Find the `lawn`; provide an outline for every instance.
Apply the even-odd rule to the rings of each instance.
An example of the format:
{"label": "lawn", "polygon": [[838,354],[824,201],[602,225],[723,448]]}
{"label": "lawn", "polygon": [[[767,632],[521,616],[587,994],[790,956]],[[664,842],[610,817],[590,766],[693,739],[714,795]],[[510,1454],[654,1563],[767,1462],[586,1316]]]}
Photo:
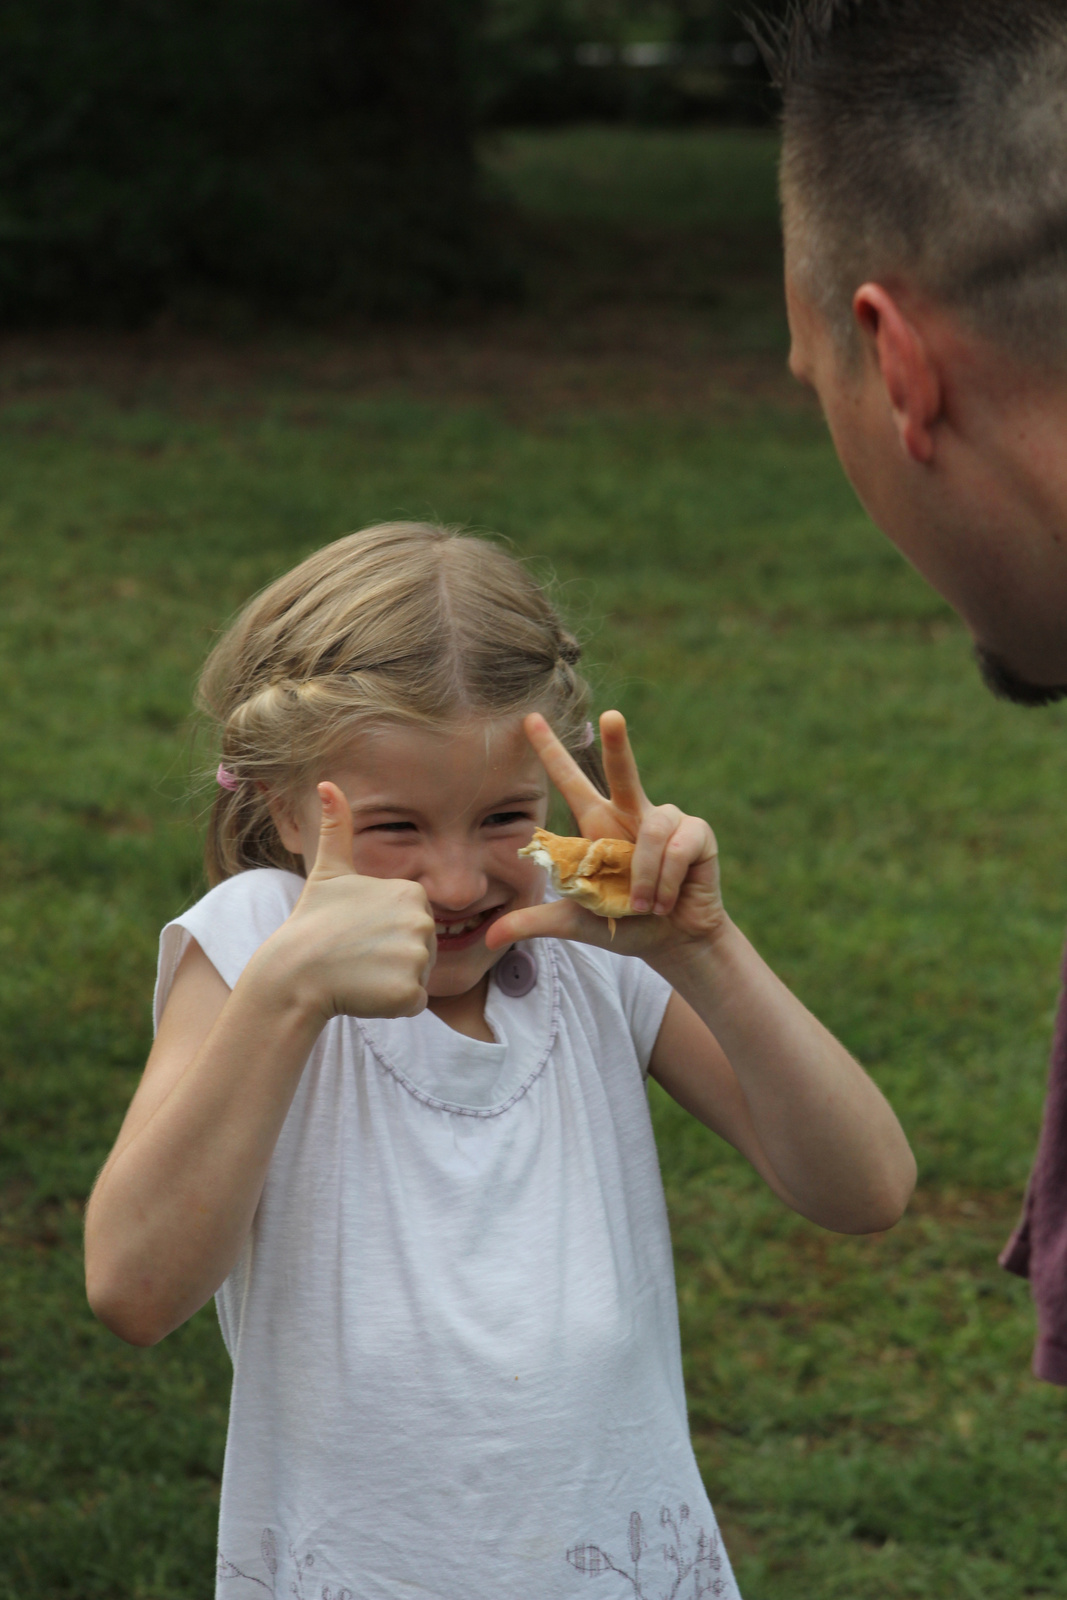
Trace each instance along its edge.
{"label": "lawn", "polygon": [[1016,1215],[1037,1133],[1067,899],[1060,814],[1067,781],[1067,711],[1009,709],[983,692],[961,627],[867,523],[840,474],[819,418],[781,375],[784,341],[774,242],[773,145],[765,136],[578,131],[501,138],[489,155],[499,183],[516,193],[533,266],[529,305],[451,328],[263,336],[226,347],[172,337],[9,340],[0,371],[0,560],[3,580],[0,953],[2,1231],[0,1470],[4,1532],[0,1600],[207,1600],[229,1375],[211,1307],[154,1350],[126,1348],[91,1319],[81,1288],[81,1208],[144,1061],[157,928],[201,891],[198,832],[214,762],[187,722],[192,681],[215,631],[249,593],[319,544],[372,519],[431,516],[503,534],[552,581],[586,643],[601,702],[626,711],[651,792],[711,818],[720,839],[728,907],[772,963],[869,1068],[900,1112],[921,1164],[920,1188],[908,1218],[889,1236],[840,1240],[782,1211],[733,1154],[655,1091],[654,1109],[674,1230],[691,1419],[698,1455],[747,1600],[994,1600],[1067,1595],[1067,1396],[1029,1377],[1033,1322],[1027,1287],[999,1271],[994,1258]]}

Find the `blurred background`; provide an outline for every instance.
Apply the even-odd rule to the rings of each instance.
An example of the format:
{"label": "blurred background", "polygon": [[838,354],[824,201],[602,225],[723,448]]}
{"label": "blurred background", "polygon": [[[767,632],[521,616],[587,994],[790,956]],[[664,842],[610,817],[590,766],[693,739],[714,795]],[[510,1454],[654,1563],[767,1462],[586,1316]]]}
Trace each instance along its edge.
{"label": "blurred background", "polygon": [[1067,1595],[1067,1401],[1031,1379],[1029,1291],[994,1262],[1018,1209],[1036,1137],[1067,901],[1061,827],[1067,709],[1027,712],[992,702],[978,683],[964,631],[868,523],[841,475],[816,408],[785,372],[774,96],[735,6],[699,0],[645,6],[586,0],[12,0],[0,10],[0,1356],[0,1600],[205,1600],[210,1594],[229,1371],[211,1306],[153,1351],[126,1348],[91,1319],[81,1286],[81,1210],[144,1063],[158,927],[203,892],[199,835],[216,761],[190,720],[192,683],[215,633],[250,594],[324,541],[383,517],[436,517],[506,539],[547,580],[582,639],[601,705],[625,710],[651,794],[710,817],[720,838],[727,905],[775,966],[872,1071],[900,1112],[920,1159],[920,1189],[907,1219],[889,1236],[841,1240],[788,1215],[732,1154],[653,1089],[653,1106],[673,1227],[693,1440],[747,1600],[993,1600]]}
{"label": "blurred background", "polygon": [[508,195],[479,158],[478,137],[492,127],[562,125],[580,120],[682,126],[700,120],[767,122],[771,110],[756,49],[727,0],[671,0],[651,8],[621,0],[156,0],[10,0],[0,17],[0,314],[7,321],[87,320],[130,325],[158,315],[201,321],[252,308],[321,319],[342,311],[403,312],[461,298],[483,300],[522,293],[524,260]]}

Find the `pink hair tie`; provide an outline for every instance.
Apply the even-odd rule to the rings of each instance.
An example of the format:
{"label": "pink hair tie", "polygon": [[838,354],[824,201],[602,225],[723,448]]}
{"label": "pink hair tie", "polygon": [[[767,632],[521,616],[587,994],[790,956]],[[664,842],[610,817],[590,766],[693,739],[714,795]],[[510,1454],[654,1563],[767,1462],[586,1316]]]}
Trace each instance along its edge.
{"label": "pink hair tie", "polygon": [[587,748],[593,744],[595,737],[595,732],[593,724],[590,720],[585,723],[580,748]]}
{"label": "pink hair tie", "polygon": [[237,790],[240,781],[235,774],[226,768],[224,764],[220,763],[216,773],[216,780],[219,786],[231,792]]}

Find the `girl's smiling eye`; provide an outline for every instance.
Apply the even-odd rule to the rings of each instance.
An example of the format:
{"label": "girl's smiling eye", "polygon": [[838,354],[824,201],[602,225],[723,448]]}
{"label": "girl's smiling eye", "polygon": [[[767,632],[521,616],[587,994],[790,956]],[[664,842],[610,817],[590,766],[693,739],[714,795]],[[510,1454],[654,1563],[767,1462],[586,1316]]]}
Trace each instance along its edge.
{"label": "girl's smiling eye", "polygon": [[483,825],[489,827],[498,827],[512,825],[533,820],[530,813],[524,810],[508,810],[493,813],[486,817]]}
{"label": "girl's smiling eye", "polygon": [[415,824],[409,821],[401,820],[372,824],[363,831],[370,832],[385,832],[389,833],[416,832]]}

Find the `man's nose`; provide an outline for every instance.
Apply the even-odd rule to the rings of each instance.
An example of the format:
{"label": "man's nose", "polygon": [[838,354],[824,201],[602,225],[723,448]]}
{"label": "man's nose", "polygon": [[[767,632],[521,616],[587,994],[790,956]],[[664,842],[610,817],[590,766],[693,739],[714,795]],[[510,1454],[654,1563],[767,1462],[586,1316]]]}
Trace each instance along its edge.
{"label": "man's nose", "polygon": [[452,849],[434,852],[426,863],[420,881],[432,905],[449,910],[462,910],[474,904],[486,894],[488,879],[478,855],[468,850]]}

